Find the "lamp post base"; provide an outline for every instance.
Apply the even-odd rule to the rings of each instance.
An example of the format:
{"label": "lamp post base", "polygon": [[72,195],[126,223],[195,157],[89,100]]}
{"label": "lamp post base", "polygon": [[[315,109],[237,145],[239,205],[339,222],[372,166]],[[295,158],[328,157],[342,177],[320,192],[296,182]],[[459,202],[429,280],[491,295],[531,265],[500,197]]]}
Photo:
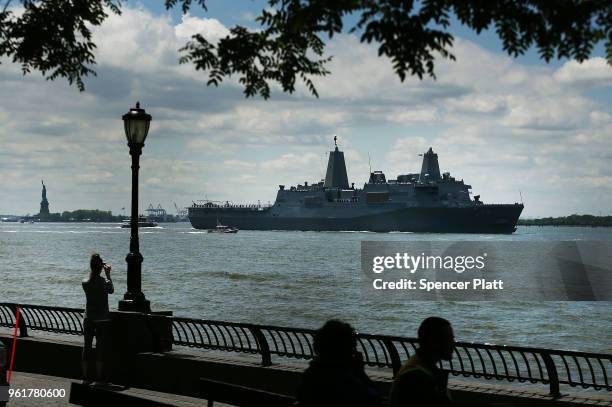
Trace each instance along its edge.
{"label": "lamp post base", "polygon": [[147,300],[143,300],[137,301],[128,299],[124,299],[119,301],[118,310],[121,311],[137,312],[146,313],[150,313],[151,311],[150,306],[150,302]]}

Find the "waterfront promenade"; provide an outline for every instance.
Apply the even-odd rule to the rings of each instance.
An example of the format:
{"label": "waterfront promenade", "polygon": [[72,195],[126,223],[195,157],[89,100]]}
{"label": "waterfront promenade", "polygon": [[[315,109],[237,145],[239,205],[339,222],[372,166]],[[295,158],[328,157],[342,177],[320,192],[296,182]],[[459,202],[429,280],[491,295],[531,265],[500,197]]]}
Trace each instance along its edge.
{"label": "waterfront promenade", "polygon": [[[304,362],[284,362],[264,367],[251,357],[213,352],[180,349],[163,353],[148,353],[140,356],[128,376],[137,376],[127,380],[139,382],[137,386],[132,386],[121,393],[161,403],[179,406],[204,405],[206,400],[199,398],[197,386],[190,386],[199,376],[247,386],[256,389],[291,395],[300,379],[302,370],[307,366]],[[8,406],[59,406],[68,404],[71,383],[80,381],[80,366],[79,361],[81,346],[77,338],[39,333],[31,337],[18,339],[16,365],[20,369],[13,373],[12,388],[66,389],[66,397],[42,399],[12,399]],[[545,389],[528,384],[518,385],[455,377],[450,380],[449,387],[458,401],[466,403],[499,403],[504,406],[538,406],[555,405],[566,406],[585,405],[612,406],[612,395],[608,392],[587,392],[578,390],[572,394],[565,394],[559,398],[551,397]],[[392,374],[378,369],[368,369],[368,373],[383,393],[389,390]],[[11,339],[8,330],[0,329],[0,339],[6,343]],[[116,375],[118,382],[124,382],[125,377],[120,378]],[[220,407],[228,404],[214,403]],[[40,361],[47,354],[45,362]]]}
{"label": "waterfront promenade", "polygon": [[[128,312],[129,317],[152,319],[142,326],[142,330],[163,328],[156,333],[158,345],[167,348],[163,351],[124,352],[115,346],[112,381],[137,389],[195,398],[200,397],[199,379],[203,378],[293,396],[307,362],[312,358],[312,330],[181,318],[166,316],[145,316]],[[457,342],[456,357],[445,367],[451,374],[450,386],[458,402],[504,402],[508,405],[546,405],[551,402],[560,405],[590,404],[599,405],[612,405],[610,378],[612,374],[612,355],[533,348]],[[36,306],[20,304],[23,315],[18,331],[15,365],[17,371],[79,380],[82,343],[81,309]],[[384,336],[359,333],[358,340],[368,371],[382,394],[387,394],[394,371],[416,347],[414,338]],[[0,304],[0,339],[10,348],[14,323],[11,312],[17,304]],[[125,313],[113,313],[115,321],[126,317]],[[151,322],[162,319],[162,324]]]}

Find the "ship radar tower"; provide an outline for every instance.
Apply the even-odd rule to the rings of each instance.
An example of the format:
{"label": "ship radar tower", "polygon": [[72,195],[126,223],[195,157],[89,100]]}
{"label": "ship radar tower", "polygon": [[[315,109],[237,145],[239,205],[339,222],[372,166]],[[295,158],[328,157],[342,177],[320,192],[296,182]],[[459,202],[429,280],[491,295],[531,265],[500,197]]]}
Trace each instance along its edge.
{"label": "ship radar tower", "polygon": [[334,136],[334,141],[335,147],[334,151],[330,151],[326,175],[324,183],[324,188],[330,188],[349,189],[349,186],[344,156],[343,152],[338,150],[337,136]]}
{"label": "ship radar tower", "polygon": [[438,181],[441,179],[439,166],[438,159],[438,154],[434,153],[431,146],[428,151],[423,155],[422,167],[419,180],[422,182],[429,181]]}

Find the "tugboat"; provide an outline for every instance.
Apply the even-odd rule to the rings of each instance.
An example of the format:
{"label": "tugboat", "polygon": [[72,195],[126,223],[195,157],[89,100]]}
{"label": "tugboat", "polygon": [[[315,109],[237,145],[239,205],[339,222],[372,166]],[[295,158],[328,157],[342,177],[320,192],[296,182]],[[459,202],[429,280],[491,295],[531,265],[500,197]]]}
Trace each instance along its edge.
{"label": "tugboat", "polygon": [[213,229],[208,229],[208,233],[236,233],[238,232],[238,228],[230,227],[226,225],[222,225],[217,218],[217,223],[215,228]]}
{"label": "tugboat", "polygon": [[[142,216],[141,215],[138,219],[138,227],[140,228],[155,227],[159,225],[153,221],[149,221],[146,217]],[[129,219],[125,219],[120,227],[125,228],[130,228],[131,226],[131,220]]]}

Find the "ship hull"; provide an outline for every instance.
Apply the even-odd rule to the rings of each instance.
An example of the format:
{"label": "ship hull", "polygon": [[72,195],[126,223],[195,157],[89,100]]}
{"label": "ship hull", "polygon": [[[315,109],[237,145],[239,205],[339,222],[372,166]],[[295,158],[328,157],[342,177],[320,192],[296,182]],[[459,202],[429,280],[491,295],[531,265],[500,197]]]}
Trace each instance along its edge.
{"label": "ship hull", "polygon": [[193,227],[197,229],[207,229],[214,228],[217,221],[244,230],[291,230],[314,231],[338,231],[409,232],[510,234],[516,230],[516,224],[523,208],[521,204],[511,204],[507,205],[476,205],[465,207],[408,207],[367,215],[333,217],[335,216],[295,216],[274,214],[273,210],[259,211],[242,211],[217,209],[190,208],[189,218]]}

